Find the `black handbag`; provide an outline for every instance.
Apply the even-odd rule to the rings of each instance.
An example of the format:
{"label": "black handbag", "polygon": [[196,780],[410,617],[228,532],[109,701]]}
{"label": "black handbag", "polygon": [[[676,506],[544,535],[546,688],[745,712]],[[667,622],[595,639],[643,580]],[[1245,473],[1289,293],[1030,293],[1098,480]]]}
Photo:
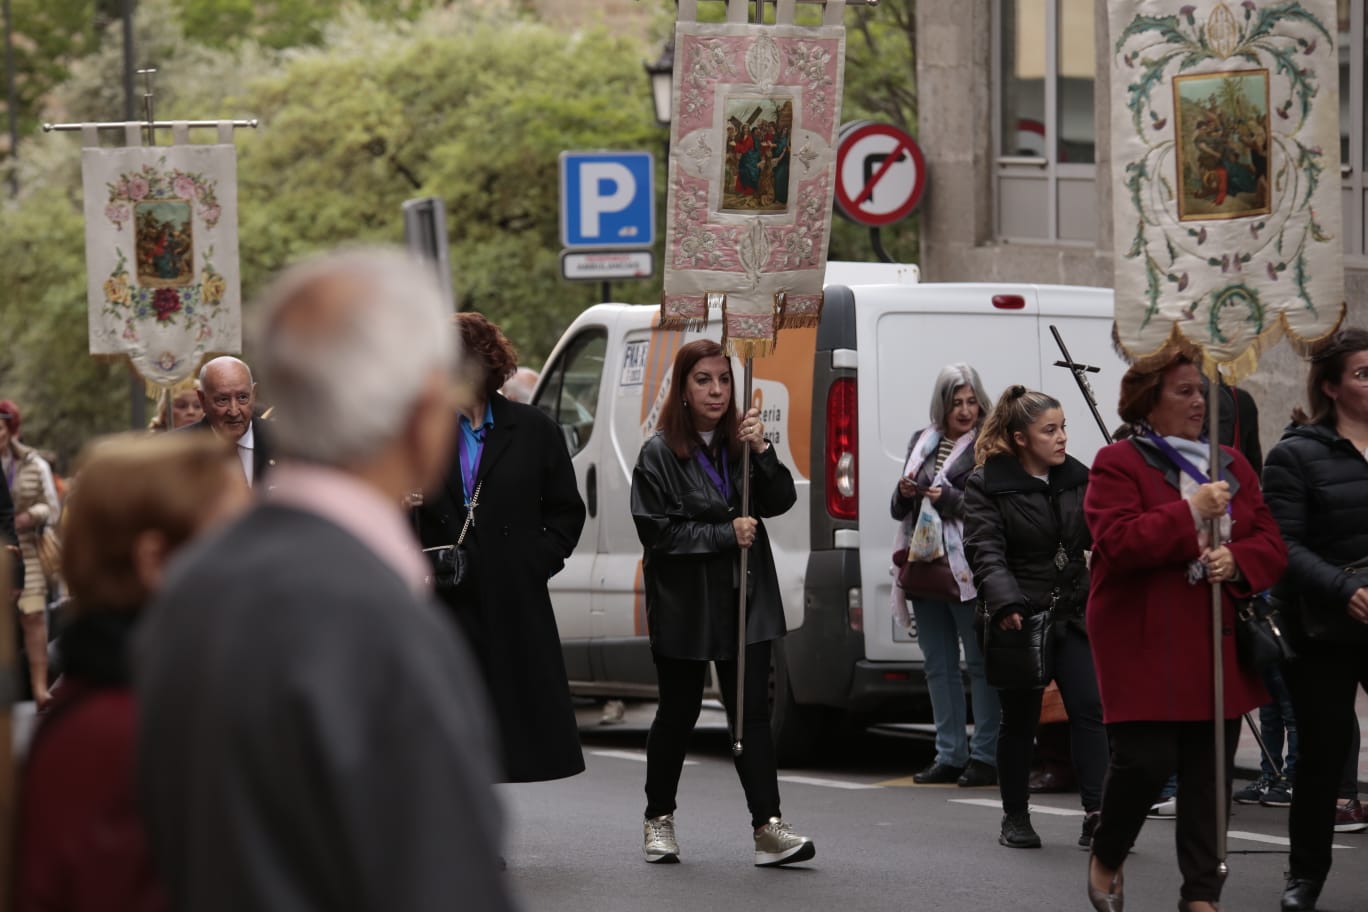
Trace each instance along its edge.
{"label": "black handbag", "polygon": [[433,570],[426,580],[437,591],[449,592],[459,589],[467,578],[468,566],[468,555],[462,545],[472,523],[483,481],[477,485],[471,500],[463,526],[455,544],[422,549]]}
{"label": "black handbag", "polygon": [[1296,656],[1288,640],[1282,633],[1278,608],[1272,601],[1262,595],[1237,604],[1235,631],[1238,662],[1247,669],[1258,671],[1292,660]]}
{"label": "black handbag", "polygon": [[1054,607],[1052,598],[1051,607],[1033,614],[1022,616],[1021,629],[1003,629],[989,617],[985,617],[983,628],[983,645],[986,681],[989,685],[998,689],[1041,689],[1050,681],[1053,667],[1054,635]]}

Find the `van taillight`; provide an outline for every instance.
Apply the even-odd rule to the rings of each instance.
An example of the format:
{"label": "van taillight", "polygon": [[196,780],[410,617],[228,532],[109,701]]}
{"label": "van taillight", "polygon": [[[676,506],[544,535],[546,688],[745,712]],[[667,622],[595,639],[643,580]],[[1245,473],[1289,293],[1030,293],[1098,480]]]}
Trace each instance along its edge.
{"label": "van taillight", "polygon": [[826,414],[825,478],[826,504],[829,514],[837,519],[858,519],[857,490],[857,448],[858,434],[857,411],[857,386],[854,378],[840,378],[833,382],[828,393]]}

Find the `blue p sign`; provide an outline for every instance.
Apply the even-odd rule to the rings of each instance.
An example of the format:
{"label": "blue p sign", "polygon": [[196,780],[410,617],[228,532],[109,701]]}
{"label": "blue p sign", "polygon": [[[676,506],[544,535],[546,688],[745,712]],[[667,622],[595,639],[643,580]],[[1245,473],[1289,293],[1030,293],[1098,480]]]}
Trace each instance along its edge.
{"label": "blue p sign", "polygon": [[654,223],[653,156],[647,152],[618,152],[586,153],[564,152],[560,157],[562,243],[567,248],[605,248],[650,247],[654,240]]}

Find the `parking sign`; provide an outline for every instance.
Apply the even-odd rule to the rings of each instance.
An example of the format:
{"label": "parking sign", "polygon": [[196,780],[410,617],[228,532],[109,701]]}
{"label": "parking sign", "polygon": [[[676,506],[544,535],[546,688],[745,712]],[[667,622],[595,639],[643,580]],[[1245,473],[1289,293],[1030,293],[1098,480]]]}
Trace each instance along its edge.
{"label": "parking sign", "polygon": [[560,156],[561,234],[563,246],[568,249],[650,247],[654,241],[654,166],[651,152],[562,152]]}

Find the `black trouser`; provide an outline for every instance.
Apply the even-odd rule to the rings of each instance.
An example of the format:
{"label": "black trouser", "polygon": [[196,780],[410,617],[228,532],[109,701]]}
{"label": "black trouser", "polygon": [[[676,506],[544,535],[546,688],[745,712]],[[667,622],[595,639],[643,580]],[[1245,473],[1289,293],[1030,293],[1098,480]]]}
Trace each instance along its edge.
{"label": "black trouser", "polygon": [[1305,642],[1298,645],[1298,658],[1284,666],[1283,673],[1290,692],[1298,728],[1298,754],[1289,819],[1290,854],[1289,875],[1322,882],[1330,871],[1336,798],[1340,788],[1343,769],[1354,738],[1356,685],[1368,688],[1368,646]]}
{"label": "black trouser", "polygon": [[[674,813],[677,790],[691,734],[699,715],[709,662],[654,656],[659,686],[659,702],[647,741],[646,818]],[[772,817],[781,816],[775,754],[769,726],[768,681],[772,643],[766,642],[747,645],[745,674],[743,754],[733,760],[745,793],[753,827],[761,827]],[[719,681],[729,723],[734,725],[734,712],[737,668],[734,660],[716,662]]]}
{"label": "black trouser", "polygon": [[[1103,782],[1108,762],[1108,739],[1102,719],[1102,706],[1089,642],[1082,632],[1067,624],[1056,627],[1053,676],[1058,686],[1069,717],[1073,766],[1079,781],[1080,798],[1085,811],[1095,811],[1101,807]],[[997,765],[1003,809],[1006,814],[1024,813],[1028,810],[1031,757],[1040,714],[1043,691],[1038,689],[999,690],[1002,718],[997,750]]]}
{"label": "black trouser", "polygon": [[[1111,759],[1104,786],[1101,821],[1093,839],[1092,851],[1104,868],[1119,870],[1145,821],[1148,812],[1173,772],[1178,774],[1179,786],[1175,840],[1180,871],[1183,877],[1182,898],[1188,901],[1218,902],[1223,882],[1218,872],[1215,782],[1215,741],[1212,721],[1137,721],[1111,723],[1106,726],[1111,748]],[[1241,719],[1225,720],[1226,809],[1230,807],[1230,784]]]}

